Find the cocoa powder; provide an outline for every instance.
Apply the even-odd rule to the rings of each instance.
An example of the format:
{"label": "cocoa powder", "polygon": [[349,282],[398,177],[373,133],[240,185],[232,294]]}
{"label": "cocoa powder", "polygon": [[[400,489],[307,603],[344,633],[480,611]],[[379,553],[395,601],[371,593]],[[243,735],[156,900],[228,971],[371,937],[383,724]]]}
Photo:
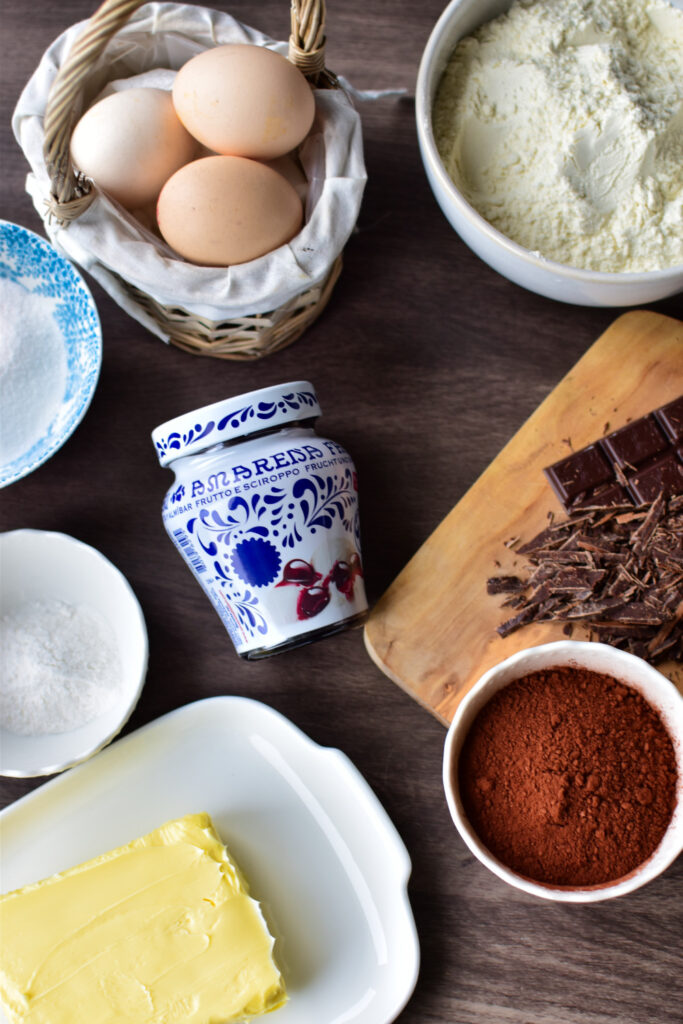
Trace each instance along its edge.
{"label": "cocoa powder", "polygon": [[501,689],[478,713],[466,737],[457,766],[460,790],[466,816],[480,839],[496,858],[521,876],[553,886],[586,886],[606,884],[632,872],[655,851],[672,817],[676,800],[677,770],[673,743],[660,717],[638,692],[606,675],[572,667],[557,667],[527,675]]}

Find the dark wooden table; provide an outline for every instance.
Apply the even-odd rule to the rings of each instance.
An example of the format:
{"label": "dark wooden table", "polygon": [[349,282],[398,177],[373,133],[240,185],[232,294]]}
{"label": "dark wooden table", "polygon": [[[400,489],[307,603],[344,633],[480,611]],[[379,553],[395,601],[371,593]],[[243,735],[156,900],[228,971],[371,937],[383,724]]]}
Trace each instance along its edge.
{"label": "dark wooden table", "polygon": [[[103,321],[104,355],[100,381],[90,409],[74,435],[48,463],[2,492],[0,529],[28,527],[63,531],[97,547],[125,573],[139,597],[148,625],[151,653],[147,683],[126,732],[190,701],[219,694],[247,695],[274,706],[319,743],[344,749],[368,780],[399,830],[413,860],[410,895],[421,943],[422,965],[415,993],[399,1019],[404,1024],[666,1024],[680,1019],[683,997],[680,955],[683,859],[646,888],[622,900],[586,907],[553,905],[511,890],[472,858],[451,824],[439,776],[445,728],[378,671],[365,652],[359,630],[259,663],[244,663],[234,653],[222,624],[170,543],[161,524],[160,505],[172,476],[157,465],[149,431],[169,417],[238,393],[292,379],[310,378],[319,390],[325,433],[350,449],[359,470],[363,548],[369,597],[374,603],[410,557],[548,392],[622,310],[564,306],[520,289],[485,266],[451,230],[429,190],[419,157],[414,122],[413,96],[420,55],[442,7],[441,0],[329,0],[328,65],[360,88],[406,88],[406,96],[362,104],[368,183],[357,229],[346,249],[344,271],[325,313],[294,346],[257,363],[239,364],[189,356],[148,334],[89,279]],[[8,127],[15,101],[46,47],[63,29],[93,12],[88,0],[2,0],[1,216],[44,233],[23,185],[28,166]],[[287,38],[289,19],[287,0],[236,0],[217,5],[276,38]],[[36,787],[42,780],[1,780],[0,800],[4,806]],[[655,311],[681,316],[681,297],[652,305]]]}

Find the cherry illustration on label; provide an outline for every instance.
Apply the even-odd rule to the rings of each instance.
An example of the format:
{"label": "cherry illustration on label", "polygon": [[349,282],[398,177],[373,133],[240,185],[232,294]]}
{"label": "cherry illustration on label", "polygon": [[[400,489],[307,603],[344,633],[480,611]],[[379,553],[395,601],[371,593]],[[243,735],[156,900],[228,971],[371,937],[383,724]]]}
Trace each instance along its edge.
{"label": "cherry illustration on label", "polygon": [[297,616],[300,620],[311,618],[322,612],[330,600],[330,596],[329,587],[317,586],[313,586],[308,588],[302,589],[299,593],[297,601]]}
{"label": "cherry illustration on label", "polygon": [[338,591],[346,597],[348,601],[352,601],[354,596],[354,582],[356,577],[363,575],[359,556],[355,551],[348,561],[340,560],[336,561],[322,585],[332,583],[337,587]]}
{"label": "cherry illustration on label", "polygon": [[360,558],[357,552],[353,552],[348,561],[341,559],[335,561],[327,576],[323,579],[322,574],[316,571],[312,564],[303,559],[292,559],[283,567],[281,579],[275,587],[292,586],[299,588],[296,610],[298,620],[313,618],[325,609],[331,600],[330,586],[334,585],[338,591],[350,602],[354,600],[354,584],[356,577],[363,575]]}
{"label": "cherry illustration on label", "polygon": [[278,587],[289,585],[308,587],[314,586],[323,576],[314,569],[313,565],[302,559],[295,559],[288,562],[284,567],[281,580],[275,585]]}
{"label": "cherry illustration on label", "polygon": [[329,576],[330,580],[337,588],[340,592],[346,596],[348,600],[351,600],[353,595],[353,584],[354,580],[350,566],[348,562],[342,560],[335,562]]}

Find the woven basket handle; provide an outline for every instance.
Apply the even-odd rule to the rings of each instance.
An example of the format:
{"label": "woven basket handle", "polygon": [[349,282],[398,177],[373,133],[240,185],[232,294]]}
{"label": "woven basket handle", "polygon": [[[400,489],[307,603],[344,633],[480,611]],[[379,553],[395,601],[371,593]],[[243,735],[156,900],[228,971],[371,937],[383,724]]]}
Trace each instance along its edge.
{"label": "woven basket handle", "polygon": [[[75,111],[91,66],[99,59],[107,44],[145,0],[105,0],[92,16],[59,70],[49,93],[44,120],[44,156],[51,183],[51,199],[47,202],[49,219],[55,219],[61,226],[77,218],[90,204],[94,196],[89,181],[75,172],[70,157],[70,143]],[[306,76],[312,84],[321,87],[336,87],[336,78],[325,69],[325,0],[291,0],[291,33],[289,41],[289,58]]]}

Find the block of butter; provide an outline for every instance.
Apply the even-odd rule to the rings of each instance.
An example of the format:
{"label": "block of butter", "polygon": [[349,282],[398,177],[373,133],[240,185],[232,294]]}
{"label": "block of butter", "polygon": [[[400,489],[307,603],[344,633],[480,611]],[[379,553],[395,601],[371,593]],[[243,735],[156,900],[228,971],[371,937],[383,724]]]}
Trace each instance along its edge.
{"label": "block of butter", "polygon": [[218,1024],[243,1021],[281,1006],[286,1000],[284,982],[272,956],[273,942],[257,902],[250,897],[246,882],[218,836],[208,814],[195,814],[169,822],[147,835],[71,869],[0,897],[0,1002],[12,1024]]}

